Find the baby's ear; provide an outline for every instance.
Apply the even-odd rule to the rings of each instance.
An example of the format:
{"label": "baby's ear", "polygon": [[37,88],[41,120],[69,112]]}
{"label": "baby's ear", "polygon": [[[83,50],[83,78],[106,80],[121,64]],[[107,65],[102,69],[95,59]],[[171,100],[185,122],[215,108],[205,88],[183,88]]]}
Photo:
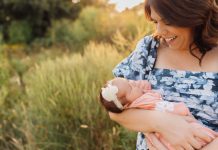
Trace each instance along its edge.
{"label": "baby's ear", "polygon": [[124,92],[123,91],[122,89],[118,88],[118,93],[117,91],[116,95],[119,100],[122,96],[123,97]]}

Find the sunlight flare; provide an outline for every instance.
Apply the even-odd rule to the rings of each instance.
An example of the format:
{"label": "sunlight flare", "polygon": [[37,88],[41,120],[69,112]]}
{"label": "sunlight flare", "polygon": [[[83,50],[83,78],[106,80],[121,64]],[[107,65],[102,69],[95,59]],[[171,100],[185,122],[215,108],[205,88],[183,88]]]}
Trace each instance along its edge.
{"label": "sunlight flare", "polygon": [[109,2],[107,3],[111,4],[115,4],[116,5],[115,9],[119,12],[121,12],[128,8],[129,9],[130,9],[138,5],[139,5],[139,4],[144,2],[144,0],[109,0]]}

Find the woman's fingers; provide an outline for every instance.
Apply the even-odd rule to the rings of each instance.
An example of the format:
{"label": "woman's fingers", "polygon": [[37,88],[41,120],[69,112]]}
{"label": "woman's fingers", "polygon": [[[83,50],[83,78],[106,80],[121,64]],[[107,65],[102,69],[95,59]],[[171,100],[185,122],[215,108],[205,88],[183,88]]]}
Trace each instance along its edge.
{"label": "woman's fingers", "polygon": [[[184,149],[183,147],[176,147],[175,149],[177,150],[186,150],[186,149]],[[188,149],[187,149],[188,150]]]}
{"label": "woman's fingers", "polygon": [[211,132],[215,135],[214,136],[218,137],[218,132],[214,131]]}
{"label": "woman's fingers", "polygon": [[[187,149],[187,148],[190,148],[188,150],[191,149],[191,148],[193,149],[194,148],[194,149],[200,149],[203,146],[203,143],[200,142],[200,141],[193,137],[193,138],[192,138],[189,140],[190,145],[192,145],[192,147],[189,146],[188,147],[185,147]],[[193,148],[192,148],[193,147]]]}
{"label": "woman's fingers", "polygon": [[178,150],[195,150],[192,146],[192,145],[188,143],[184,144],[184,142],[182,146],[174,146],[173,149]]}
{"label": "woman's fingers", "polygon": [[150,137],[150,141],[151,140],[154,147],[159,150],[168,150],[164,144],[160,142],[160,141],[155,134],[152,133],[147,135]]}
{"label": "woman's fingers", "polygon": [[195,131],[194,129],[194,133],[193,133],[195,137],[196,137],[203,140],[204,141],[208,143],[210,143],[213,139],[213,137],[212,137],[205,132],[206,131],[196,129]]}
{"label": "woman's fingers", "polygon": [[146,139],[146,142],[149,150],[157,150],[152,144],[149,140]]}
{"label": "woman's fingers", "polygon": [[190,116],[185,116],[183,117],[187,122],[191,123],[194,122],[198,122],[197,121],[194,117]]}

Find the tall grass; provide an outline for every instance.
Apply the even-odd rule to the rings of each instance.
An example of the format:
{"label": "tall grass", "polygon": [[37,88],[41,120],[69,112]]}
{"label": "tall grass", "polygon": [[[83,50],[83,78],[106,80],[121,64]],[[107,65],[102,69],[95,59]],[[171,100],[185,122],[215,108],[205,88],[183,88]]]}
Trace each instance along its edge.
{"label": "tall grass", "polygon": [[98,101],[98,95],[100,87],[109,79],[112,77],[111,70],[122,58],[117,52],[115,48],[108,44],[100,44],[90,43],[85,49],[84,55],[76,54],[70,56],[66,56],[53,60],[49,60],[40,64],[30,71],[26,77],[28,101],[29,108],[27,114],[30,119],[25,126],[27,133],[31,133],[29,145],[27,146],[33,149],[44,149],[59,150],[63,149],[84,150],[109,150],[134,149],[135,145],[135,133],[128,132],[110,120],[105,110],[100,105]]}

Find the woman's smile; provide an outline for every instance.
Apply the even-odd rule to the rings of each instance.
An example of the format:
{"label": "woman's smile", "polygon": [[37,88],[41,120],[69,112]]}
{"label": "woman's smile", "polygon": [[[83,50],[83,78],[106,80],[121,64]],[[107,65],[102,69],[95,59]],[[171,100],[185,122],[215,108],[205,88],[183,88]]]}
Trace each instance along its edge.
{"label": "woman's smile", "polygon": [[151,17],[153,21],[156,25],[156,34],[163,38],[166,43],[169,47],[170,48],[174,50],[187,50],[189,49],[189,45],[192,43],[193,39],[193,31],[191,27],[181,27],[170,25],[168,24],[165,18],[161,18],[159,14],[155,11],[153,7],[151,7]]}
{"label": "woman's smile", "polygon": [[168,38],[164,38],[166,42],[168,45],[169,46],[173,45],[174,44],[176,39],[177,39],[177,36],[175,36]]}

